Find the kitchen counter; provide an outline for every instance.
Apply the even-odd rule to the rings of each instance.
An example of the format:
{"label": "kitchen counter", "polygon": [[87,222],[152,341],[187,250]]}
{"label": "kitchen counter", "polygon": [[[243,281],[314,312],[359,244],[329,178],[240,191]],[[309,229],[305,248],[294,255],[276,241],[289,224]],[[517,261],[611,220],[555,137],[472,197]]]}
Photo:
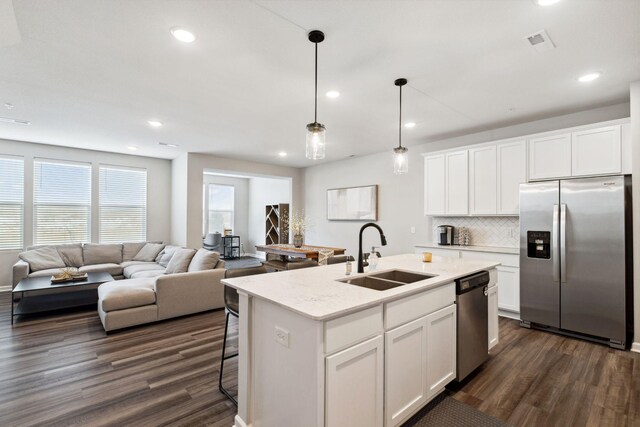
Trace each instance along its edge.
{"label": "kitchen counter", "polygon": [[[380,258],[376,272],[394,269],[437,275],[436,277],[383,291],[379,291],[339,282],[337,280],[356,277],[362,274],[353,273],[349,276],[345,276],[345,264],[339,264],[274,273],[222,280],[223,283],[246,293],[250,296],[264,299],[313,320],[327,320],[416,293],[450,283],[457,278],[496,267],[500,262],[484,261],[471,261],[434,256],[432,263],[424,263],[418,254],[404,254]],[[354,262],[353,271],[357,267]]]}
{"label": "kitchen counter", "polygon": [[495,253],[514,254],[519,254],[520,250],[519,248],[509,247],[478,246],[474,245],[465,246],[459,245],[439,245],[435,243],[427,243],[425,244],[418,244],[414,246],[417,248],[430,248],[434,249],[455,250],[461,250],[483,252]]}

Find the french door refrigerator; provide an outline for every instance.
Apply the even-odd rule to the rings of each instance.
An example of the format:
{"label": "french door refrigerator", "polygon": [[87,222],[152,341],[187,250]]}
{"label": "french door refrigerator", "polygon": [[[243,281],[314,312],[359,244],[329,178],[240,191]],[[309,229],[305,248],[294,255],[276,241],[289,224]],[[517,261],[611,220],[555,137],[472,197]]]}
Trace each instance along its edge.
{"label": "french door refrigerator", "polygon": [[631,176],[603,177],[573,179],[522,184],[520,188],[520,254],[521,326],[543,328],[606,343],[615,348],[626,348],[631,342],[633,328],[631,195]]}

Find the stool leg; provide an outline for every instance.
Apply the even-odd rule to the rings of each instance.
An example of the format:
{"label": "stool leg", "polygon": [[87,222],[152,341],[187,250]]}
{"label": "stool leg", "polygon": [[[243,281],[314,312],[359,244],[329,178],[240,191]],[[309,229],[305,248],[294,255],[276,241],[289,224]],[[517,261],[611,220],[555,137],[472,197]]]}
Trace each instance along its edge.
{"label": "stool leg", "polygon": [[237,354],[233,355],[227,357],[225,353],[226,353],[226,345],[228,330],[229,318],[230,314],[227,310],[225,322],[225,327],[221,360],[219,375],[219,390],[233,402],[237,406],[238,404],[236,399],[223,387],[222,382],[223,377],[224,361],[229,358],[237,356]]}

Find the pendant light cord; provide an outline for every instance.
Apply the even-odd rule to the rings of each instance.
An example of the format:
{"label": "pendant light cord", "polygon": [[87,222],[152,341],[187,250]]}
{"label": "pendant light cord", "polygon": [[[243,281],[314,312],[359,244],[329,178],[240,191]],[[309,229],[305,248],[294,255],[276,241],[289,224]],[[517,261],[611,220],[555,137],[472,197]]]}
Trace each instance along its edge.
{"label": "pendant light cord", "polygon": [[314,115],[314,123],[317,123],[317,106],[318,78],[318,43],[314,43],[315,45],[315,94]]}
{"label": "pendant light cord", "polygon": [[399,118],[399,148],[402,148],[401,140],[402,132],[402,85],[399,86],[400,93],[399,100],[400,98]]}

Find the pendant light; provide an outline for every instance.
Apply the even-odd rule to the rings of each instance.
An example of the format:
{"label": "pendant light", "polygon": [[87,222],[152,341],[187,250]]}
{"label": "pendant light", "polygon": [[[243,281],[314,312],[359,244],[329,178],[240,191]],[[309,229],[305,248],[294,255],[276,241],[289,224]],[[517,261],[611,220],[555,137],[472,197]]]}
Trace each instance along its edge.
{"label": "pendant light", "polygon": [[307,131],[306,136],[306,158],[314,160],[325,158],[325,135],[326,131],[325,126],[317,122],[318,76],[318,43],[321,43],[324,39],[324,33],[318,30],[314,30],[308,33],[308,40],[315,44],[315,88],[314,121],[306,126]]}
{"label": "pendant light", "polygon": [[408,149],[402,146],[401,140],[402,138],[402,86],[406,85],[408,81],[403,78],[395,80],[395,85],[399,87],[400,99],[399,106],[399,143],[398,147],[394,148],[394,173],[399,175],[408,173]]}

